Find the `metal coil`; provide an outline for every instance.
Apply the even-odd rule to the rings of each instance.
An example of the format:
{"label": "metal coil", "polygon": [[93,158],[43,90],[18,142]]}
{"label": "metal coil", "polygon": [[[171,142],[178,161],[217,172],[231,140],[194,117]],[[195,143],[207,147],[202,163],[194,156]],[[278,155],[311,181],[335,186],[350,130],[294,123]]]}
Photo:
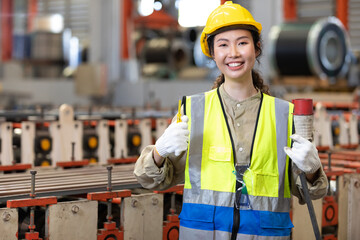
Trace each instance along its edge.
{"label": "metal coil", "polygon": [[288,23],[272,27],[269,34],[270,42],[270,64],[273,75],[282,76],[304,76],[315,75],[322,79],[327,79],[331,81],[337,78],[343,77],[348,71],[351,63],[351,56],[349,38],[345,29],[340,20],[335,17],[326,17],[318,20],[313,23]]}

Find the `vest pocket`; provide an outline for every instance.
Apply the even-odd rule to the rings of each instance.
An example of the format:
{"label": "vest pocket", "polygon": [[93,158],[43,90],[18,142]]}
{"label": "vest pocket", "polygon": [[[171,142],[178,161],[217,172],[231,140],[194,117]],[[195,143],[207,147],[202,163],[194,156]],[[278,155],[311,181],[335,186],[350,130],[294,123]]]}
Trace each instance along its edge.
{"label": "vest pocket", "polygon": [[282,236],[286,236],[290,235],[291,230],[294,226],[290,220],[290,216],[288,212],[268,212],[264,211],[259,213],[261,230],[263,235]]}
{"label": "vest pocket", "polygon": [[288,212],[272,212],[262,211],[264,212],[260,212],[260,226],[263,228],[293,228],[294,226],[291,221],[290,216]]}
{"label": "vest pocket", "polygon": [[225,147],[210,146],[209,151],[209,159],[215,161],[227,162],[231,161],[231,148]]}
{"label": "vest pocket", "polygon": [[210,146],[210,148],[206,150],[202,158],[201,171],[201,189],[206,189],[214,191],[229,192],[234,192],[235,188],[235,176],[233,173],[234,169],[234,165],[231,159],[232,154],[231,152],[231,148],[225,147]]}
{"label": "vest pocket", "polygon": [[184,203],[181,212],[179,216],[180,220],[182,226],[195,229],[204,230],[208,230],[213,231],[214,229],[214,220],[215,206],[202,204]]}
{"label": "vest pocket", "polygon": [[254,178],[252,186],[254,187],[254,194],[252,195],[261,196],[274,197],[278,197],[278,175],[274,174],[264,173],[255,173],[253,177]]}

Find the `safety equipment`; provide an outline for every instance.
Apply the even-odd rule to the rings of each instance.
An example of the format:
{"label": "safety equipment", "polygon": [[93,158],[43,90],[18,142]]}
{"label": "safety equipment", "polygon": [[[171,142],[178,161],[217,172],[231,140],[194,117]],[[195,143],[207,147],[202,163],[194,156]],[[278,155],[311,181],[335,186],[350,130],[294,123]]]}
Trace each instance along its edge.
{"label": "safety equipment", "polygon": [[254,20],[254,19],[250,12],[239,4],[235,4],[231,1],[228,1],[216,8],[209,16],[200,38],[201,47],[203,52],[206,56],[211,57],[208,46],[207,41],[208,36],[210,35],[220,28],[235,25],[240,25],[240,24],[253,26],[257,29],[260,35],[262,29],[262,25]]}
{"label": "safety equipment", "polygon": [[[235,157],[231,134],[227,126],[219,89],[215,89],[208,92],[187,97],[185,107],[189,117],[190,131],[190,142],[185,167],[185,179],[182,211],[180,215],[180,239],[194,239],[194,233],[197,239],[228,239],[233,231],[232,227],[241,222],[241,226],[237,232],[237,239],[257,239],[260,234],[262,239],[284,239],[284,236],[290,236],[292,225],[289,214],[291,197],[287,155],[282,150],[284,145],[290,146],[289,136],[292,132],[293,104],[262,93],[261,105],[253,141],[253,149],[249,169],[245,172],[234,166]],[[238,170],[245,175],[240,179],[244,181],[246,188],[239,189],[236,183]],[[240,200],[240,210],[236,209],[235,200]],[[239,215],[238,222],[234,221],[237,212]]]}
{"label": "safety equipment", "polygon": [[321,162],[318,155],[318,152],[314,144],[297,134],[293,134],[293,135],[289,137],[294,141],[292,148],[286,147],[284,147],[284,149],[285,153],[289,156],[299,169],[306,173],[307,174],[315,173],[321,166]]}
{"label": "safety equipment", "polygon": [[176,123],[178,122],[173,122],[165,131],[161,137],[156,141],[155,145],[155,149],[158,153],[161,157],[166,157],[170,154],[174,152],[175,156],[179,156],[182,152],[186,150],[188,146],[188,137],[189,133],[188,126],[187,121],[188,123],[188,117],[184,115],[184,116],[181,117],[182,122]]}

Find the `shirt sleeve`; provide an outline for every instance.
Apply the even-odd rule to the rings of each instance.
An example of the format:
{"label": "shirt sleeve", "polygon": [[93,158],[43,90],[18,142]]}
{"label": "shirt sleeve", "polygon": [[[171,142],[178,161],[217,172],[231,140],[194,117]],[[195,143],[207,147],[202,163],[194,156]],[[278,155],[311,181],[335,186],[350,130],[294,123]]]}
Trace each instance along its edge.
{"label": "shirt sleeve", "polygon": [[[315,174],[315,180],[311,183],[307,181],[307,186],[309,190],[309,194],[311,199],[314,200],[324,197],[326,195],[328,187],[328,182],[327,177],[322,167],[320,167],[318,171]],[[291,190],[292,194],[299,198],[299,202],[300,204],[304,204],[306,203],[302,188],[299,172],[296,167],[292,162],[291,181]]]}
{"label": "shirt sleeve", "polygon": [[163,165],[160,167],[157,166],[153,158],[154,145],[150,145],[145,148],[142,152],[135,165],[134,174],[140,184],[145,188],[153,190],[163,190],[184,182],[184,178],[185,160],[186,152],[182,153],[179,157],[171,156],[165,158]]}

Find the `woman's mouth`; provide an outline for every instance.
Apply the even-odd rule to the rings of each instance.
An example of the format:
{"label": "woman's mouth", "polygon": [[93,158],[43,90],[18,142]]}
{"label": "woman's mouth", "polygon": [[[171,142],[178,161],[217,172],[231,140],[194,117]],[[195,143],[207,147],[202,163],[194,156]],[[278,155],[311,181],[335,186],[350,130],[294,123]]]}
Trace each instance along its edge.
{"label": "woman's mouth", "polygon": [[227,66],[232,70],[236,70],[240,69],[243,65],[243,63],[238,62],[234,62],[232,63],[228,63]]}

